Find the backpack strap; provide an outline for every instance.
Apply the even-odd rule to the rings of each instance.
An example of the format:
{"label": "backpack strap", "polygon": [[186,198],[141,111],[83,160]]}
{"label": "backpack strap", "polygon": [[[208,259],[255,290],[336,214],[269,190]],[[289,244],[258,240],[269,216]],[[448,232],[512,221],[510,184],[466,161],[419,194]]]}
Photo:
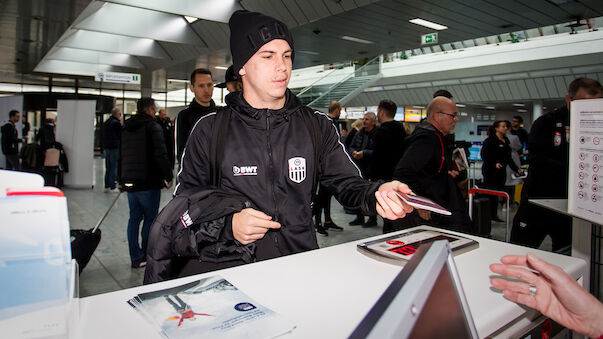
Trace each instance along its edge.
{"label": "backpack strap", "polygon": [[218,187],[220,186],[221,176],[221,164],[224,152],[228,131],[231,114],[231,109],[227,107],[217,110],[212,128],[212,132],[210,144],[210,171],[211,185]]}
{"label": "backpack strap", "polygon": [[322,154],[322,148],[323,144],[322,139],[322,134],[318,118],[313,109],[307,106],[303,106],[301,111],[303,120],[310,134],[312,142],[314,153],[314,169],[312,190],[313,198],[312,200],[314,201],[314,196],[316,195],[318,186],[319,168],[320,155]]}
{"label": "backpack strap", "polygon": [[438,137],[441,147],[441,162],[438,170],[438,174],[442,169],[444,164],[445,158],[445,153],[443,141],[441,136],[436,132],[436,136]]}

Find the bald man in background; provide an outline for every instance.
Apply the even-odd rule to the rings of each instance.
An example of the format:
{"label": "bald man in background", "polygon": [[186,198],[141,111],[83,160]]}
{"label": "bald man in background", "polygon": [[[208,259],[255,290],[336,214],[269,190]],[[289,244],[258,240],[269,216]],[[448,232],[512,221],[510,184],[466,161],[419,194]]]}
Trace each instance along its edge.
{"label": "bald man in background", "polygon": [[449,146],[446,136],[454,132],[455,126],[459,119],[455,102],[443,96],[436,96],[427,107],[427,119],[418,125],[410,136],[406,138],[403,148],[403,154],[394,172],[394,179],[404,180],[417,195],[424,196],[433,200],[450,211],[453,215],[449,216],[441,215],[422,210],[415,211],[407,218],[393,222],[393,230],[384,229],[384,233],[423,224],[427,224],[457,231],[470,232],[470,223],[465,202],[457,185],[454,180],[460,173],[451,167],[450,153],[445,151]]}

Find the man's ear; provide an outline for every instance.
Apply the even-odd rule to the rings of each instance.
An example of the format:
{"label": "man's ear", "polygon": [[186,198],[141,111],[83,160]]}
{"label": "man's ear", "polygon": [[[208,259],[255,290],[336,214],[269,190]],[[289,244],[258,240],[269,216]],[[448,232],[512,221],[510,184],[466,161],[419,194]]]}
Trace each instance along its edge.
{"label": "man's ear", "polygon": [[246,70],[245,72],[244,66],[238,71],[240,72],[238,72],[240,76],[242,76],[246,75]]}
{"label": "man's ear", "polygon": [[193,84],[189,84],[189,87],[190,91],[194,93],[194,88]]}

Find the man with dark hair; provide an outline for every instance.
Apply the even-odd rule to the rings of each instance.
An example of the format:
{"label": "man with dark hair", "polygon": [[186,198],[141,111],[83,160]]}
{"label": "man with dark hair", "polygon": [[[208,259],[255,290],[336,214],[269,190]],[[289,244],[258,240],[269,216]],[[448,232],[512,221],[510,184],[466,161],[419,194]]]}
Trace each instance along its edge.
{"label": "man with dark hair", "polygon": [[[178,206],[182,198],[196,196],[195,206],[203,205],[203,214],[216,216],[194,222],[191,215],[182,222],[174,220],[174,227],[160,224],[152,229],[149,263],[145,272],[145,283],[162,280],[173,275],[173,253],[189,252],[191,265],[181,270],[179,275],[193,274],[301,252],[318,248],[312,217],[311,205],[315,180],[321,181],[344,205],[363,210],[368,215],[379,213],[385,218],[395,219],[404,216],[413,209],[401,201],[393,191],[410,192],[406,185],[395,181],[387,183],[379,182],[369,183],[363,179],[340,143],[338,133],[326,115],[303,106],[298,98],[287,88],[291,75],[294,50],[292,36],[284,23],[260,13],[241,10],[234,12],[229,22],[231,32],[230,43],[235,72],[242,77],[243,91],[229,94],[226,98],[227,106],[200,119],[192,131],[183,156],[175,199],[163,211]],[[213,187],[212,149],[212,129],[227,118],[228,134],[219,166],[221,175]],[[176,244],[171,235],[190,234],[189,238]],[[161,214],[157,220],[165,220]]]}
{"label": "man with dark hair", "polygon": [[[407,135],[402,123],[394,120],[397,109],[397,105],[392,100],[381,100],[378,106],[377,117],[380,124],[379,128],[376,130],[373,142],[373,153],[369,171],[371,175],[371,179],[380,179],[388,181],[393,179],[393,173],[398,162],[402,156],[403,150],[402,145]],[[385,219],[383,229],[384,233],[392,231],[392,223]]]}
{"label": "man with dark hair", "polygon": [[452,94],[447,90],[443,89],[440,89],[433,93],[433,98],[435,98],[439,96],[441,96],[446,98],[451,99],[453,98]]}
{"label": "man with dark hair", "polygon": [[214,86],[211,72],[207,69],[203,68],[198,68],[191,72],[189,89],[194,93],[194,97],[189,106],[178,114],[176,121],[176,135],[177,153],[178,161],[181,161],[181,156],[189,136],[190,132],[194,125],[199,119],[207,114],[216,110],[215,104],[212,98]]}
{"label": "man with dark hair", "polygon": [[242,83],[240,79],[240,77],[235,74],[233,66],[232,65],[226,70],[225,75],[225,80],[224,82],[217,85],[214,87],[221,88],[225,88],[227,89],[229,93],[241,91],[242,89]]}
{"label": "man with dark hair", "polygon": [[20,170],[20,164],[18,155],[19,151],[18,144],[23,141],[23,140],[18,137],[18,131],[15,125],[20,119],[20,112],[16,110],[11,110],[9,113],[9,120],[6,124],[2,126],[1,131],[2,151],[5,156],[6,160],[6,170]]}
{"label": "man with dark hair", "polygon": [[453,214],[449,216],[441,215],[422,210],[417,211],[404,220],[394,222],[394,230],[415,226],[422,224],[428,224],[457,231],[470,232],[470,223],[464,199],[454,179],[460,174],[452,168],[451,153],[445,150],[449,149],[445,136],[454,133],[455,126],[459,118],[455,102],[443,96],[438,96],[431,101],[427,108],[427,117],[426,121],[418,125],[410,136],[405,139],[403,154],[394,171],[394,178],[407,182],[410,188],[418,195],[427,197],[449,210]]}
{"label": "man with dark hair", "polygon": [[552,251],[561,250],[571,244],[571,217],[556,213],[529,203],[527,199],[567,199],[568,195],[569,148],[570,134],[570,107],[572,101],[577,100],[601,98],[602,92],[601,84],[595,80],[587,78],[578,78],[570,83],[568,92],[565,96],[566,106],[543,115],[536,119],[532,125],[528,140],[528,159],[529,167],[528,176],[523,187],[520,205],[513,221],[513,226],[511,234],[511,242],[536,248],[540,246],[546,235],[550,235],[552,242]]}
{"label": "man with dark hair", "polygon": [[104,191],[105,193],[114,192],[118,192],[116,184],[118,169],[117,169],[119,149],[119,144],[121,137],[121,133],[122,125],[121,120],[122,110],[116,107],[111,110],[111,115],[103,125],[102,134],[102,145],[105,158],[105,172]]}
{"label": "man with dark hair", "polygon": [[[156,106],[152,98],[147,97],[137,100],[137,113],[125,121],[123,130],[121,134],[120,151],[119,180],[121,188],[127,193],[130,212],[127,229],[127,236],[132,268],[139,268],[146,265],[146,251],[150,227],[158,212],[160,200],[160,190],[165,187],[169,189],[172,185],[173,174],[169,164],[163,133],[161,128],[155,119]],[[140,221],[144,221],[141,233],[142,244],[138,245]]]}
{"label": "man with dark hair", "polygon": [[516,115],[512,117],[510,133],[513,135],[519,136],[518,137],[522,145],[522,149],[517,152],[521,155],[522,155],[524,150],[524,148],[528,141],[528,134],[527,130],[523,127],[523,119],[520,115]]}

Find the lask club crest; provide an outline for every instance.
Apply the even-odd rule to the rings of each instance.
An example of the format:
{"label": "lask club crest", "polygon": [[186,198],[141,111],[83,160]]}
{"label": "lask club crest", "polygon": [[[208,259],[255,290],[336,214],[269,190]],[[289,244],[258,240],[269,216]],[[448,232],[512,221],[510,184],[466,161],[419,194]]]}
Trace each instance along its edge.
{"label": "lask club crest", "polygon": [[289,170],[289,177],[293,182],[297,183],[301,183],[306,177],[306,159],[302,157],[295,157],[288,160]]}

